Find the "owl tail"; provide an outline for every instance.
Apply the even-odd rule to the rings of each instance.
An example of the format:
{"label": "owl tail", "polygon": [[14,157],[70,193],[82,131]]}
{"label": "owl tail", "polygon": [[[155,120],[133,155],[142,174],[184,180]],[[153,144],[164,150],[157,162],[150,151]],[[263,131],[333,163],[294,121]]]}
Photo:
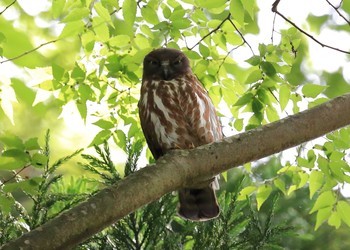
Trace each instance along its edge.
{"label": "owl tail", "polygon": [[205,188],[197,189],[189,189],[187,188],[179,190],[179,202],[180,204],[178,210],[178,214],[186,219],[197,221],[204,221],[212,219],[218,216],[220,212],[219,207],[217,203],[215,192],[211,185]]}

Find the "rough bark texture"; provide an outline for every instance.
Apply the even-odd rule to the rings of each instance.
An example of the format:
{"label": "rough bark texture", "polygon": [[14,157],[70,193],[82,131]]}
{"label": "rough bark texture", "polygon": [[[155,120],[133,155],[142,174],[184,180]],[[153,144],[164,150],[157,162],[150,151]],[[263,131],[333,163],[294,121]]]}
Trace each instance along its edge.
{"label": "rough bark texture", "polygon": [[195,182],[207,179],[230,168],[255,160],[262,158],[318,137],[337,129],[350,124],[350,93],[316,107],[267,125],[238,135],[226,138],[222,141],[203,146],[189,151],[174,151],[159,159],[156,164],[146,167],[122,180],[116,184],[101,191],[89,199],[34,230],[1,247],[1,249],[67,249],[83,241],[97,232],[146,204],[158,199],[165,194],[183,187],[190,186]]}

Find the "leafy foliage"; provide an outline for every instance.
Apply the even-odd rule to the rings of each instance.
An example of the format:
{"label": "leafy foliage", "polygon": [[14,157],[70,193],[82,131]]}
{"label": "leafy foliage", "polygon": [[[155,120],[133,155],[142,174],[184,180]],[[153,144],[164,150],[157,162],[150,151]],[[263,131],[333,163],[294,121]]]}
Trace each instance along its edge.
{"label": "leafy foliage", "polygon": [[[12,172],[12,176],[0,184],[0,192],[1,208],[0,212],[2,227],[4,230],[0,235],[0,240],[1,244],[17,237],[23,233],[31,230],[39,226],[69,208],[85,199],[93,189],[84,179],[77,180],[71,179],[71,183],[67,183],[62,179],[62,175],[57,173],[58,168],[66,162],[81,152],[81,149],[70,155],[60,159],[52,164],[49,163],[50,156],[49,137],[49,130],[46,135],[46,140],[45,145],[42,149],[37,142],[37,138],[28,140],[32,143],[26,143],[28,151],[30,147],[33,153],[27,151],[28,155],[28,159],[32,159],[31,163],[25,163],[23,167],[17,172]],[[17,137],[10,136],[2,138],[2,142],[7,142],[5,148],[9,147],[17,142],[16,146],[21,145]],[[36,168],[35,172],[30,173],[36,176],[28,177],[22,176],[24,171],[28,171],[32,168]],[[23,201],[29,202],[30,205],[22,204]],[[37,160],[33,162],[33,159],[40,159],[40,162]],[[42,155],[38,158],[36,155]],[[3,166],[12,166],[11,164]]]}
{"label": "leafy foliage", "polygon": [[[222,213],[218,219],[207,222],[194,222],[186,221],[175,215],[176,207],[176,200],[171,193],[163,197],[158,201],[148,205],[127,216],[102,232],[94,236],[77,248],[80,249],[165,249],[174,249],[178,248],[189,249],[263,249],[273,246],[277,249],[280,244],[279,239],[288,235],[292,228],[273,224],[274,216],[274,207],[278,198],[274,195],[273,205],[266,215],[266,220],[264,223],[248,198],[244,200],[238,201],[238,192],[242,187],[245,177],[241,176],[236,183],[226,190],[219,193],[219,201],[222,205]],[[134,145],[128,144],[129,159],[126,164],[129,175],[137,169],[137,161],[141,148],[136,142]],[[101,175],[102,180],[106,185],[110,184],[110,178],[116,170],[112,168],[105,169],[108,174]],[[109,155],[109,150],[105,144],[103,153],[97,146],[96,151],[106,164],[106,155]],[[89,171],[96,174],[96,170],[89,165]],[[93,158],[94,163],[98,158],[85,156],[89,161]],[[104,164],[100,163],[95,166],[98,168]]]}

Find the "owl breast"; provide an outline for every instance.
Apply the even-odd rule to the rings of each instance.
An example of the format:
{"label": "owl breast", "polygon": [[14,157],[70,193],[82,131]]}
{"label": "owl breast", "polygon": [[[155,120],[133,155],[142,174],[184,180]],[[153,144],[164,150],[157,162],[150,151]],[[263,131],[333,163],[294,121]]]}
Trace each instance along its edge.
{"label": "owl breast", "polygon": [[144,92],[139,107],[144,118],[143,126],[147,126],[148,136],[147,141],[152,141],[160,146],[163,150],[193,148],[206,143],[214,141],[220,135],[216,135],[214,126],[218,126],[215,115],[212,119],[210,113],[216,114],[208,96],[203,92],[203,88],[199,85],[199,90],[193,87],[193,83],[188,79],[181,78],[168,81],[161,80],[159,81],[144,81],[141,91]]}

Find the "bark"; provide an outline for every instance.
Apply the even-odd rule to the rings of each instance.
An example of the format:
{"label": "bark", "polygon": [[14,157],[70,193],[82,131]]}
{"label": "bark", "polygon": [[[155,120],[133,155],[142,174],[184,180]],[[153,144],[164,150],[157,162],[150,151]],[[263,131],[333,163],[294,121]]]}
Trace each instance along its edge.
{"label": "bark", "polygon": [[150,165],[129,176],[116,184],[102,190],[89,199],[32,231],[5,245],[0,249],[68,249],[77,244],[144,205],[156,200],[167,193],[203,180],[229,169],[270,155],[313,139],[350,124],[350,93],[316,107],[259,128],[227,138],[222,141],[210,144],[191,150],[180,150],[174,151],[159,159],[156,164]]}

